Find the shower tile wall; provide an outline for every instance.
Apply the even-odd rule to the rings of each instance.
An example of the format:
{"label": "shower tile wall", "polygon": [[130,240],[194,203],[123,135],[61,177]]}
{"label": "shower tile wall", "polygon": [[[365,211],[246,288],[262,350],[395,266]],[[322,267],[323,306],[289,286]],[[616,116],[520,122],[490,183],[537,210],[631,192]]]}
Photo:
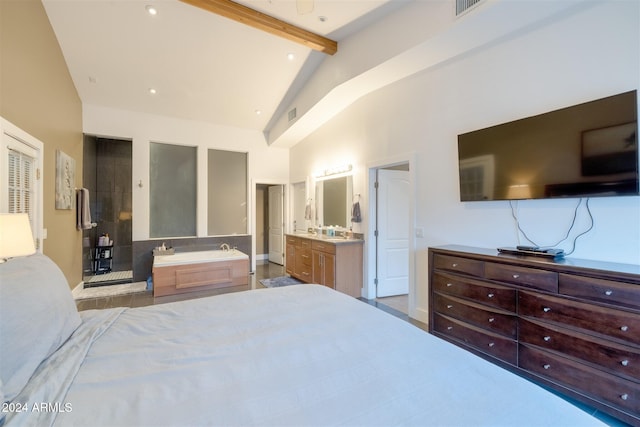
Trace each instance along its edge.
{"label": "shower tile wall", "polygon": [[[132,147],[130,141],[95,138],[95,165],[93,169],[95,177],[88,178],[88,166],[85,162],[85,187],[89,188],[91,196],[91,211],[93,221],[99,225],[89,233],[91,248],[95,245],[97,238],[107,232],[114,243],[112,271],[132,270]],[[85,156],[88,151],[85,141]],[[91,180],[94,184],[94,188],[90,188]]]}

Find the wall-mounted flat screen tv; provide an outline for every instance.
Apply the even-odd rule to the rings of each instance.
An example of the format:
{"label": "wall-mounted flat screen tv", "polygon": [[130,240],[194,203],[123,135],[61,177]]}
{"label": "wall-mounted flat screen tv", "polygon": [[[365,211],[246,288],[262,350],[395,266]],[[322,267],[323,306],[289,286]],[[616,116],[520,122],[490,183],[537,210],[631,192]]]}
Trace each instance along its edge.
{"label": "wall-mounted flat screen tv", "polygon": [[459,135],[458,141],[460,201],[499,200],[640,195],[637,120],[637,90],[605,98]]}

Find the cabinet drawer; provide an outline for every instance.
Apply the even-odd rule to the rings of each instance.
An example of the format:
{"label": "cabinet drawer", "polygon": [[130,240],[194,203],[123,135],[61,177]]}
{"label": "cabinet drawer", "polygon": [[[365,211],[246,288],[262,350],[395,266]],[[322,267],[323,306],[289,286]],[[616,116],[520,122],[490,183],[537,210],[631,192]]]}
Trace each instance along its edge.
{"label": "cabinet drawer", "polygon": [[518,294],[518,313],[522,316],[527,316],[541,319],[559,324],[599,333],[609,337],[625,341],[635,346],[640,346],[640,316],[636,313],[627,312],[551,296],[530,294],[522,291]]}
{"label": "cabinet drawer", "polygon": [[567,274],[560,274],[559,279],[559,292],[563,294],[596,301],[619,305],[636,309],[640,309],[640,285],[631,284],[599,279]]}
{"label": "cabinet drawer", "polygon": [[457,296],[468,299],[487,305],[503,309],[510,312],[516,312],[516,290],[514,289],[479,281],[468,279],[458,276],[434,272],[432,278],[433,282],[432,286],[435,291],[445,294]]}
{"label": "cabinet drawer", "polygon": [[313,241],[311,246],[312,250],[315,250],[327,253],[334,254],[336,253],[336,245],[334,244],[315,241]]}
{"label": "cabinet drawer", "polygon": [[306,249],[311,249],[311,241],[308,239],[299,239],[298,242],[298,244],[301,248]]}
{"label": "cabinet drawer", "polygon": [[458,257],[436,254],[433,259],[434,265],[436,269],[453,271],[479,277],[483,277],[484,263],[481,261]]}
{"label": "cabinet drawer", "polygon": [[299,241],[299,239],[295,237],[289,236],[286,237],[286,242],[287,244],[296,245]]}
{"label": "cabinet drawer", "polygon": [[463,342],[467,345],[489,355],[513,365],[517,364],[517,345],[515,341],[474,327],[464,323],[436,313],[434,316],[434,330]]}
{"label": "cabinet drawer", "polygon": [[533,268],[513,266],[504,264],[492,263],[485,263],[485,278],[514,284],[520,286],[534,288],[556,293],[558,290],[558,274],[555,272],[542,270]]}
{"label": "cabinet drawer", "polygon": [[549,350],[559,352],[605,369],[616,375],[624,377],[630,380],[636,380],[640,378],[640,349],[622,345],[562,328],[531,321],[520,319],[518,324],[519,330],[519,342],[530,344]]}
{"label": "cabinet drawer", "polygon": [[504,312],[492,311],[487,307],[480,306],[479,304],[471,304],[459,299],[435,293],[434,309],[438,312],[451,317],[467,322],[476,326],[505,336],[512,339],[516,339],[517,333],[517,321],[515,314],[511,314]]}
{"label": "cabinet drawer", "polygon": [[552,381],[566,385],[592,396],[616,407],[636,414],[640,413],[640,384],[617,377],[542,350],[538,350],[522,344],[519,347],[519,366],[524,369],[546,378]]}

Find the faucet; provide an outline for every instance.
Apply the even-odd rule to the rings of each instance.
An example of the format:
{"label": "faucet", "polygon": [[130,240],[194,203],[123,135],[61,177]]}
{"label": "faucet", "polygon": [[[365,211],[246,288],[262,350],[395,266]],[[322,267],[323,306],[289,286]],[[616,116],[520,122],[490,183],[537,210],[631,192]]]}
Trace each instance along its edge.
{"label": "faucet", "polygon": [[229,244],[225,243],[223,243],[220,245],[220,249],[225,251],[229,251],[230,249],[230,248]]}

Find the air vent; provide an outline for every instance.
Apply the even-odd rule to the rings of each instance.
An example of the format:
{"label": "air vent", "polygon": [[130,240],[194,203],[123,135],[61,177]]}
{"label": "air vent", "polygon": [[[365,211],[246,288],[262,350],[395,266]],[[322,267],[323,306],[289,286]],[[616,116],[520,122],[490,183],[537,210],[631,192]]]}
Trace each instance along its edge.
{"label": "air vent", "polygon": [[297,113],[296,108],[294,108],[288,112],[288,120],[289,122],[293,120],[297,117]]}
{"label": "air vent", "polygon": [[481,0],[456,0],[456,16],[459,16],[467,11],[477,4],[481,2]]}

